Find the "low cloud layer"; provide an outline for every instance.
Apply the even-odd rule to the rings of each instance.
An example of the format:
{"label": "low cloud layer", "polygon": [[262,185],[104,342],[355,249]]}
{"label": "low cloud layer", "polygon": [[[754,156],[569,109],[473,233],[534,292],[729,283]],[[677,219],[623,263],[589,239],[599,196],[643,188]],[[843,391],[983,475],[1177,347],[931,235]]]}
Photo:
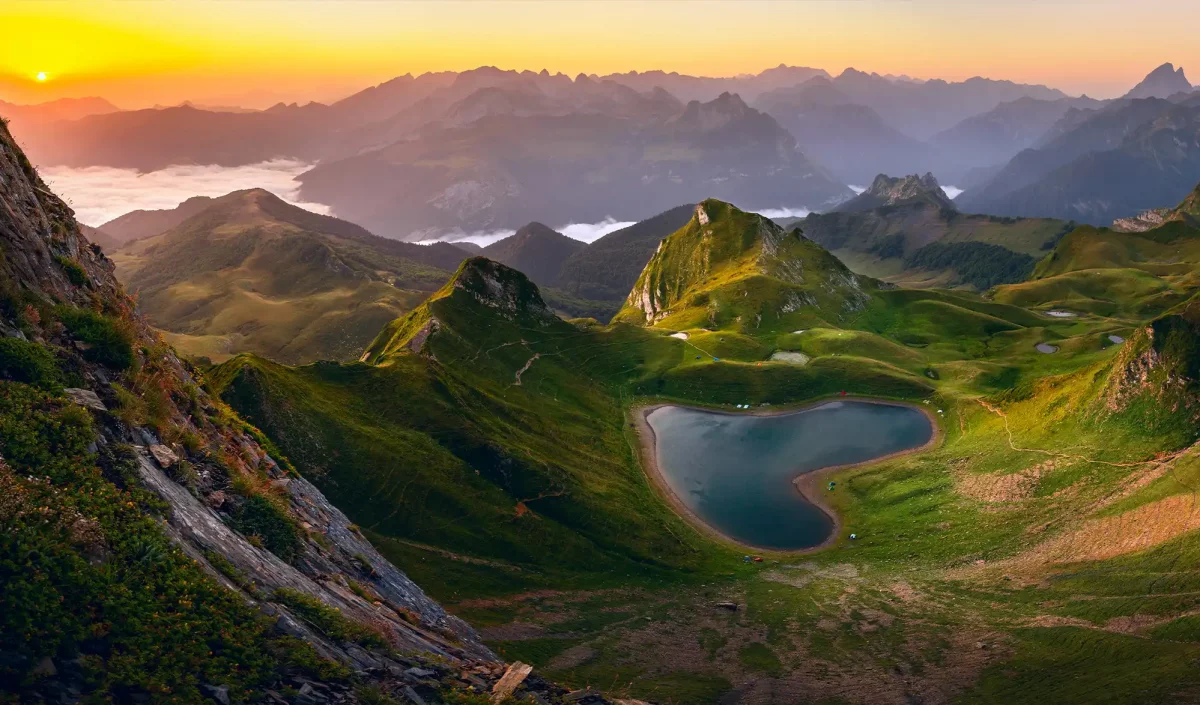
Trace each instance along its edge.
{"label": "low cloud layer", "polygon": [[590,243],[611,232],[633,225],[635,221],[618,221],[610,217],[598,223],[573,223],[554,228],[559,232],[569,237],[586,243]]}
{"label": "low cloud layer", "polygon": [[764,209],[752,211],[769,219],[794,218],[803,218],[809,215],[812,211],[806,208],[800,207],[796,208],[775,208]]}
{"label": "low cloud layer", "polygon": [[948,185],[943,185],[942,189],[951,200],[956,199],[964,190],[954,186]]}
{"label": "low cloud layer", "polygon": [[171,209],[192,196],[218,197],[240,189],[263,188],[293,204],[314,212],[328,214],[330,210],[326,205],[302,202],[298,198],[299,183],[293,179],[313,166],[303,162],[283,159],[238,167],[185,165],[173,166],[154,172],[140,173],[135,170],[106,167],[89,167],[83,168],[51,167],[40,169],[40,175],[75,211],[79,221],[94,227],[134,210]]}
{"label": "low cloud layer", "polygon": [[[611,217],[597,223],[572,223],[552,228],[560,233],[581,242],[590,243],[611,232],[633,225],[634,221],[618,221]],[[485,247],[515,234],[516,230],[506,229],[506,230],[466,232],[457,231],[419,241],[419,244],[431,244],[435,242],[469,242]]]}

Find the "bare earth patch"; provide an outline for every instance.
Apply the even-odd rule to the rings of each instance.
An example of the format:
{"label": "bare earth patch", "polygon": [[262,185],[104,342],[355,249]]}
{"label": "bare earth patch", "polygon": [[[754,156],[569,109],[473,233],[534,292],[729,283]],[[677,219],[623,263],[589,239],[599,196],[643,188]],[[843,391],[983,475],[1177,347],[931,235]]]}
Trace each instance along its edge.
{"label": "bare earth patch", "polygon": [[956,479],[956,485],[960,494],[982,501],[992,503],[1011,502],[1025,499],[1031,496],[1041,478],[1055,470],[1059,465],[1059,460],[1051,459],[1014,473],[1004,474],[974,474],[960,473]]}
{"label": "bare earth patch", "polygon": [[1000,563],[1027,566],[1079,561],[1102,560],[1151,548],[1200,527],[1200,508],[1192,495],[1175,495],[1134,509],[1119,515],[1086,520],[1078,529],[1056,536],[1024,553]]}

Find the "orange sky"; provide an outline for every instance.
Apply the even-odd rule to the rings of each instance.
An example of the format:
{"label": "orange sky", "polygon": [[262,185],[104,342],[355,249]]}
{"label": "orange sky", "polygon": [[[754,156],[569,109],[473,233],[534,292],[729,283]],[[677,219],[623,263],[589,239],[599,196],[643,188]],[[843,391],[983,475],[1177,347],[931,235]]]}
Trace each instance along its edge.
{"label": "orange sky", "polygon": [[1200,23],[1200,2],[1175,0],[994,0],[737,1],[733,0],[562,0],[430,2],[268,0],[199,2],[192,0],[4,0],[0,5],[0,99],[27,104],[67,96],[101,95],[126,108],[191,101],[264,106],[278,100],[331,100],[402,73],[466,69],[486,64],[510,68],[595,73],[659,68],[695,74],[724,75],[756,71],[781,63],[822,67],[836,74],[849,65],[867,71],[959,79],[977,75],[1046,84],[1099,97],[1120,94],[1156,65],[1168,60],[1192,70],[1191,80],[1200,82],[1200,43],[1193,34]]}

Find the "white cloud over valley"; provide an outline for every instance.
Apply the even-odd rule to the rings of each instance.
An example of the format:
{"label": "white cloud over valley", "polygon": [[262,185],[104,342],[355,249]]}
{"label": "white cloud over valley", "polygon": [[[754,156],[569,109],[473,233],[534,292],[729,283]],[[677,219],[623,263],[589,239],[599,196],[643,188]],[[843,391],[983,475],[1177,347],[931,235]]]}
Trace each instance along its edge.
{"label": "white cloud over valley", "polygon": [[317,213],[327,214],[331,211],[326,205],[302,202],[298,196],[300,184],[295,177],[311,168],[311,164],[293,160],[281,159],[238,167],[224,167],[209,165],[180,165],[142,174],[135,170],[106,167],[47,167],[39,170],[42,177],[75,210],[78,221],[95,227],[133,210],[171,209],[192,196],[218,197],[233,191],[251,188],[263,188],[293,204]]}

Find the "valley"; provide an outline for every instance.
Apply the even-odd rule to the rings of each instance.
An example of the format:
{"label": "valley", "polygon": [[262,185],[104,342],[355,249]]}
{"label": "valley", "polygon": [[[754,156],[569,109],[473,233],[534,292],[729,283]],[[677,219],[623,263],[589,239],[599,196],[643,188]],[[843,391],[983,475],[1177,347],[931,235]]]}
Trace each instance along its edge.
{"label": "valley", "polygon": [[[524,276],[482,260],[467,260],[451,285],[379,335],[362,364],[289,368],[244,355],[213,371],[216,389],[296,460],[327,469],[319,484],[360,523],[384,553],[471,623],[500,654],[531,662],[572,685],[597,684],[632,697],[701,703],[728,697],[780,702],[852,696],[851,701],[890,702],[919,696],[925,702],[1086,700],[1102,693],[1114,703],[1193,688],[1190,674],[1164,667],[1189,660],[1198,644],[1172,635],[1191,621],[1190,569],[1194,424],[1188,344],[1193,283],[1157,279],[1175,294],[1134,312],[1088,309],[1073,295],[1032,295],[1013,306],[1015,293],[1068,272],[996,289],[994,301],[968,293],[877,288],[862,280],[849,298],[821,299],[788,313],[784,282],[771,279],[771,255],[755,249],[757,241],[786,252],[770,222],[715,202],[702,203],[713,243],[685,244],[706,231],[699,216],[667,239],[651,266],[655,305],[607,326],[556,319]],[[935,412],[944,436],[932,449],[834,473],[823,500],[841,521],[831,546],[808,557],[758,550],[763,562],[743,561],[746,550],[693,527],[665,502],[644,473],[628,409],[666,403],[725,409],[781,407],[841,396],[906,401]],[[1088,272],[1134,280],[1158,275],[1121,269],[1128,262],[1091,260]],[[775,350],[799,351],[811,359],[805,366],[769,360]],[[1115,657],[1130,666],[1115,672],[1100,667]],[[675,242],[691,258],[672,265]],[[1034,350],[1044,340],[1058,348],[1051,356]],[[1065,307],[1077,313],[1072,319],[1045,314]],[[686,321],[688,337],[671,335]],[[1058,675],[1087,672],[1083,681]],[[1054,252],[1070,251],[1069,237]]]}

